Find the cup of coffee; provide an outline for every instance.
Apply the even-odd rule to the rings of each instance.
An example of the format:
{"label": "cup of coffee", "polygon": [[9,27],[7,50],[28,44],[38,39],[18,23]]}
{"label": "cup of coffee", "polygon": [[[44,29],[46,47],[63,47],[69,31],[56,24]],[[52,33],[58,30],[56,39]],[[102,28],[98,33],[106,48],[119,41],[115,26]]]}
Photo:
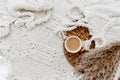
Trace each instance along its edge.
{"label": "cup of coffee", "polygon": [[71,37],[67,37],[65,41],[64,45],[67,51],[71,53],[75,53],[79,51],[80,51],[82,44],[82,42],[79,37],[75,36],[69,36]]}

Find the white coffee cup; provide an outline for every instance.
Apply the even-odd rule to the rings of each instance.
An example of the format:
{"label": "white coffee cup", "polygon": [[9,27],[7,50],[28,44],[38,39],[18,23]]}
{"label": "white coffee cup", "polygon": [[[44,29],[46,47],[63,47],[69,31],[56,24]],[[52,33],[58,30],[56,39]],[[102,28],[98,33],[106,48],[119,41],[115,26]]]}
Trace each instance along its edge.
{"label": "white coffee cup", "polygon": [[77,36],[69,36],[71,37],[67,37],[65,41],[65,44],[64,45],[66,50],[71,53],[75,53],[79,51],[80,51],[81,47],[82,47],[82,43],[81,39]]}

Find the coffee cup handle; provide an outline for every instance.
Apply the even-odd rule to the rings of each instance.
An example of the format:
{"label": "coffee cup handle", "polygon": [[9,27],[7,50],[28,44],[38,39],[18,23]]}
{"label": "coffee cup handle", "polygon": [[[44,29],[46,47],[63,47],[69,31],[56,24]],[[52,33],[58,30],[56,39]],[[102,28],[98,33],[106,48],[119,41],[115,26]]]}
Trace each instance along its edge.
{"label": "coffee cup handle", "polygon": [[82,49],[85,50],[89,51],[90,49],[91,40],[86,40],[88,41],[82,41]]}

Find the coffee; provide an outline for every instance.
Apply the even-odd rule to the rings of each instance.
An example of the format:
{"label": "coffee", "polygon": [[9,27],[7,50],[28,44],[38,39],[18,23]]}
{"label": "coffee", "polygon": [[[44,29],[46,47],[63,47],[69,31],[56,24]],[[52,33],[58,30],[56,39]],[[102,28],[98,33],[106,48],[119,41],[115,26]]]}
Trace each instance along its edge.
{"label": "coffee", "polygon": [[70,36],[72,37],[68,37],[65,42],[65,46],[68,51],[72,53],[78,52],[80,50],[81,46],[81,40],[76,36]]}

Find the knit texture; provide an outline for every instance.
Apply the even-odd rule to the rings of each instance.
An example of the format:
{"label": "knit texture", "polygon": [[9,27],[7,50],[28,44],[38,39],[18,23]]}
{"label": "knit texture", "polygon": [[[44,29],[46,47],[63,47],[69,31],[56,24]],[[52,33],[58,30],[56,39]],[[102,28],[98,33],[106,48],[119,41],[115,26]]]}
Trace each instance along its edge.
{"label": "knit texture", "polygon": [[102,0],[50,0],[52,1],[46,0],[0,0],[0,44],[1,44],[0,48],[2,52],[2,56],[4,56],[9,62],[10,60],[11,66],[12,68],[10,74],[9,72],[8,80],[16,80],[14,79],[21,80],[75,80],[77,77],[74,73],[73,69],[67,61],[63,53],[63,41],[66,36],[64,35],[63,31],[69,31],[74,29],[78,26],[85,26],[89,28],[91,36],[92,34],[94,39],[95,38],[99,38],[101,40],[96,43],[97,47],[99,47],[103,46],[103,45],[115,40],[120,40],[120,22],[119,24],[120,18],[120,0],[106,0],[108,1]]}

